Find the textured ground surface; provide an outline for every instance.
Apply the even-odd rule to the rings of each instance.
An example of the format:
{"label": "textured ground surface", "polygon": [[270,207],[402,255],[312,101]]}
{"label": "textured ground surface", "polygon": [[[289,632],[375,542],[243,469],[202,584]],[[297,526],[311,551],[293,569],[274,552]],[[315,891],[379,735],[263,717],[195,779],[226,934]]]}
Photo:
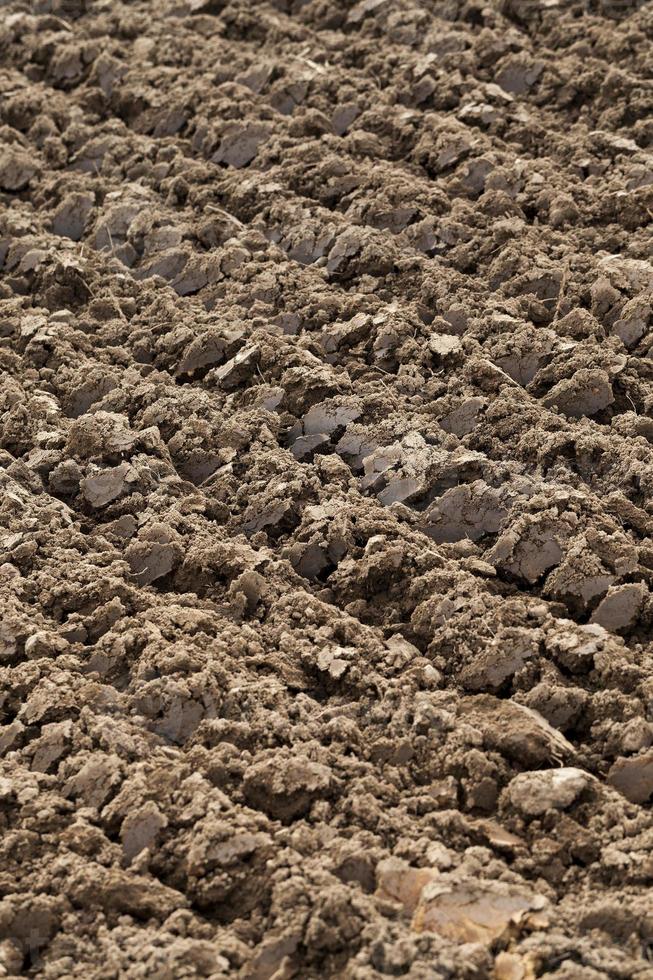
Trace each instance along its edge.
{"label": "textured ground surface", "polygon": [[210,0],[39,0],[0,4],[0,590],[0,976],[280,980],[326,977],[601,980],[653,978],[653,815],[653,332],[650,252],[653,10],[542,0],[278,0],[272,3]]}

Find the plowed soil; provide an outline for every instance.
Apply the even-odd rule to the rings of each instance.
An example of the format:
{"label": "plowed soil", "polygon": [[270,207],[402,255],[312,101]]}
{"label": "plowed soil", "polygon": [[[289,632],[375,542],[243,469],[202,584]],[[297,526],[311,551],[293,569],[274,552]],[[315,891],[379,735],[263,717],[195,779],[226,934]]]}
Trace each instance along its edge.
{"label": "plowed soil", "polygon": [[651,980],[653,976],[653,349],[651,237],[653,210],[653,6],[591,0],[31,0],[3,0],[0,15],[0,977],[113,978],[509,980]]}

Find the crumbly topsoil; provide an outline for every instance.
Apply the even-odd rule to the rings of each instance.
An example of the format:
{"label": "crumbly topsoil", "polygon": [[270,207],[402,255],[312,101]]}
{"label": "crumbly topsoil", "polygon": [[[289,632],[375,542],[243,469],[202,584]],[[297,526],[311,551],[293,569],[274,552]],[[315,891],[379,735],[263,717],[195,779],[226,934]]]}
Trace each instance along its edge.
{"label": "crumbly topsoil", "polygon": [[592,0],[134,0],[9,0],[0,10],[0,588],[0,977],[113,978],[511,980],[651,980],[653,941],[653,359],[651,220],[653,215],[652,6]]}

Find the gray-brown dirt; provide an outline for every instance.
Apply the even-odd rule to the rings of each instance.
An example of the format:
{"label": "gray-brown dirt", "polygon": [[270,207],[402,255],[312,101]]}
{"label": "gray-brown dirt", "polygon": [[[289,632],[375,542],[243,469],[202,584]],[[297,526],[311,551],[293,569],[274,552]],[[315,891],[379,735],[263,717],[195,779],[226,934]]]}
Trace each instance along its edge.
{"label": "gray-brown dirt", "polygon": [[0,6],[0,588],[0,977],[115,978],[509,980],[651,980],[653,943],[653,342],[650,220],[653,214],[652,7],[598,0],[136,0],[5,0]]}

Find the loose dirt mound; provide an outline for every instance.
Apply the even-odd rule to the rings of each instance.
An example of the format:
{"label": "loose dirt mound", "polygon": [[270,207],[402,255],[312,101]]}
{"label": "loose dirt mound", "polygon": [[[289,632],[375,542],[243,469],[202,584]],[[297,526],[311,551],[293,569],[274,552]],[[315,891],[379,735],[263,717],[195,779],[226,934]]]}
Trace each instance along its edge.
{"label": "loose dirt mound", "polygon": [[54,978],[410,978],[624,980],[651,978],[653,845],[653,478],[652,169],[651,6],[555,0],[278,0],[18,1],[3,4],[0,20],[0,433],[2,622],[0,636],[0,975]]}

